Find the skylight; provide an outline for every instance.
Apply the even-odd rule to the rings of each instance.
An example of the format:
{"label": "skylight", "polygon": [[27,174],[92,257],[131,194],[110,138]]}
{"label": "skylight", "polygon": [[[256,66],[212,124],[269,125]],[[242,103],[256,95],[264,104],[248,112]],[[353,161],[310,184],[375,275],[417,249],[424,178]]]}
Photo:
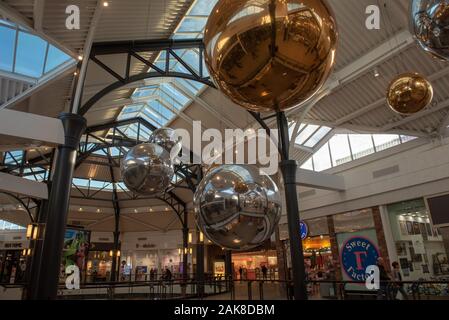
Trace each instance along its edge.
{"label": "skylight", "polygon": [[[156,80],[152,79],[146,81],[146,85],[140,88],[136,89],[131,98],[133,103],[124,107],[118,118],[120,120],[141,117],[153,125],[157,128],[167,126],[185,107],[191,103],[193,98],[204,88],[203,84],[193,81],[178,79],[167,78],[167,79],[160,78]],[[188,12],[184,17],[173,34],[172,39],[196,39],[203,37],[204,29],[209,15],[218,0],[196,0]],[[200,68],[199,63],[199,52],[195,49],[184,49],[180,50],[174,50],[175,54],[188,64],[195,72],[199,73]],[[170,71],[185,73],[189,71],[177,60],[171,56],[169,63]],[[166,56],[159,54],[154,63],[159,68],[164,69],[166,64]],[[136,133],[137,124],[132,124],[123,130],[127,135]],[[207,69],[203,62],[203,76],[207,76]]]}
{"label": "skylight", "polygon": [[312,155],[301,167],[303,169],[317,171],[323,171],[367,156],[399,145],[415,139],[417,137],[389,134],[336,134]]}
{"label": "skylight", "polygon": [[16,224],[8,222],[9,221],[1,220],[0,218],[0,230],[24,230],[25,228]]}
{"label": "skylight", "polygon": [[[332,128],[328,127],[301,123],[298,130],[298,135],[295,141],[297,145],[309,148],[314,148],[323,139],[329,134]],[[291,122],[289,129],[290,139],[292,138],[293,132],[295,128],[296,122]]]}
{"label": "skylight", "polygon": [[28,77],[36,80],[55,70],[59,66],[70,61],[75,61],[71,57],[41,38],[35,35],[23,28],[6,20],[0,19],[0,41],[1,45],[0,56],[0,70],[10,73]]}

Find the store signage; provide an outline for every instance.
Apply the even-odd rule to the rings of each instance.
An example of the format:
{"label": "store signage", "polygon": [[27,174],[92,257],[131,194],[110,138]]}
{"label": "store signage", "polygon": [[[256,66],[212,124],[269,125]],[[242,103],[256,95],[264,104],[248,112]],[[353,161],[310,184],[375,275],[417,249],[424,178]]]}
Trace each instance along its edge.
{"label": "store signage", "polygon": [[379,255],[379,251],[375,244],[366,238],[358,236],[348,239],[343,245],[341,251],[341,260],[344,271],[349,278],[355,281],[366,281],[366,271],[369,266],[376,265]]}
{"label": "store signage", "polygon": [[301,239],[303,240],[307,238],[309,233],[309,229],[307,223],[301,220],[300,223],[300,231]]}
{"label": "store signage", "polygon": [[23,246],[24,245],[20,242],[13,242],[9,243],[2,243],[4,244],[0,245],[0,248],[9,249],[21,249]]}

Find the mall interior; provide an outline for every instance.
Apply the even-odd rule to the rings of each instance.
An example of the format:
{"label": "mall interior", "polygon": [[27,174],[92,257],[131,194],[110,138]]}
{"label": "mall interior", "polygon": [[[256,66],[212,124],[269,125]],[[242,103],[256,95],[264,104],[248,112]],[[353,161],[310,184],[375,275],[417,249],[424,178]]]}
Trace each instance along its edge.
{"label": "mall interior", "polygon": [[[448,300],[449,292],[449,3],[435,0],[31,0],[0,0],[0,300],[88,299],[335,300],[353,299]],[[366,284],[374,267],[374,290]]]}

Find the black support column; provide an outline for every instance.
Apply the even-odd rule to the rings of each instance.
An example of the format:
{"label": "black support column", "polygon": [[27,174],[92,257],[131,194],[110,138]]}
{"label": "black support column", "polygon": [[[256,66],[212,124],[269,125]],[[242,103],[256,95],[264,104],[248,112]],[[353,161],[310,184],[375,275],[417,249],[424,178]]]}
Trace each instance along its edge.
{"label": "black support column", "polygon": [[[41,250],[33,258],[32,268],[37,270],[37,276],[32,276],[30,286],[30,293],[29,298],[34,299],[55,299],[57,294],[64,237],[68,215],[70,195],[73,174],[76,162],[77,150],[81,136],[84,132],[86,128],[86,120],[81,116],[69,113],[63,113],[58,117],[62,122],[64,130],[64,144],[58,147],[57,157],[54,163],[53,174],[48,202],[43,207],[44,209],[41,218],[46,221],[40,233],[43,240]],[[34,274],[34,269],[30,271]]]}
{"label": "black support column", "polygon": [[188,212],[184,211],[184,223],[182,231],[183,235],[183,255],[182,266],[183,264],[182,277],[184,281],[186,281],[188,277],[188,255],[189,251],[188,246],[188,239],[189,231],[187,222],[187,213]]}
{"label": "black support column", "polygon": [[114,174],[112,157],[109,149],[107,150],[108,157],[110,173],[110,177],[113,185],[112,202],[114,210],[114,227],[113,236],[114,240],[113,249],[111,270],[110,281],[113,282],[117,281],[119,276],[118,268],[120,264],[119,261],[118,252],[120,249],[120,240],[119,242],[120,234],[120,205],[118,196],[117,192],[116,181],[117,181]]}
{"label": "black support column", "polygon": [[199,296],[199,297],[203,297],[204,293],[204,283],[205,279],[204,270],[204,236],[202,240],[200,237],[200,233],[198,230],[197,235],[196,256],[196,270],[197,292]]}
{"label": "black support column", "polygon": [[289,160],[289,142],[288,122],[284,112],[277,112],[277,119],[279,134],[279,139],[281,154],[280,170],[281,170],[284,182],[284,187],[288,225],[290,244],[294,296],[295,300],[306,300],[307,296],[304,260],[302,242],[300,236],[300,222],[296,182],[297,162],[293,160]]}

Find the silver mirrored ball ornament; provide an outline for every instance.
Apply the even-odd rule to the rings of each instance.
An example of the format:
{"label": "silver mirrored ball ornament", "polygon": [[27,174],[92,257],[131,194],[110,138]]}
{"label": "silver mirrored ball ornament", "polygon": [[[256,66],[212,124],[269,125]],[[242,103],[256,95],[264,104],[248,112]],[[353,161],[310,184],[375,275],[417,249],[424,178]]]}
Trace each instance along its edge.
{"label": "silver mirrored ball ornament", "polygon": [[176,138],[175,134],[175,130],[168,128],[159,128],[152,133],[149,139],[149,143],[154,143],[159,145],[165,149],[172,157],[175,157],[180,151],[182,147],[180,140]]}
{"label": "silver mirrored ball ornament", "polygon": [[162,147],[156,144],[150,143],[145,143],[136,146],[128,151],[121,164],[121,172],[123,181],[128,188],[130,190],[137,194],[150,196],[157,195],[164,192],[169,186],[174,174],[174,170],[171,162],[169,153]]}
{"label": "silver mirrored ball ornament", "polygon": [[281,202],[278,188],[272,179],[267,175],[261,174],[256,166],[244,165],[223,165],[209,171],[200,183],[194,196],[194,207],[198,226],[208,239],[214,243],[224,248],[236,251],[247,250],[257,247],[270,238],[281,216]]}
{"label": "silver mirrored ball ornament", "polygon": [[449,2],[446,0],[412,0],[410,12],[411,12],[410,23],[412,33],[423,50],[440,59],[445,60],[449,60]]}

